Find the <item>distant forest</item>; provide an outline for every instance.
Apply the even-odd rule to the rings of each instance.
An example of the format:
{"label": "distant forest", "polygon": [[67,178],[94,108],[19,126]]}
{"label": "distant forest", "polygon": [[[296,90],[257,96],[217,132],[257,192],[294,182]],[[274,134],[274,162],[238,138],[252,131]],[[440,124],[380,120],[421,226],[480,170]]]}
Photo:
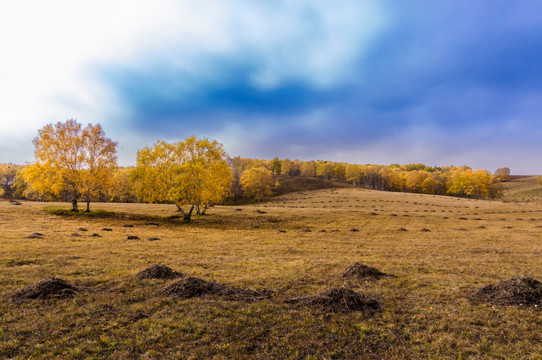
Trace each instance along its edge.
{"label": "distant forest", "polygon": [[[233,179],[230,200],[244,199],[243,188],[240,183],[243,172],[255,168],[265,168],[273,174],[272,192],[279,193],[286,191],[281,186],[281,180],[288,178],[292,183],[292,179],[299,178],[299,181],[311,179],[319,180],[320,184],[327,181],[347,184],[375,190],[419,193],[481,199],[495,199],[502,195],[501,182],[510,180],[510,168],[499,168],[493,175],[487,170],[474,170],[467,166],[445,166],[441,167],[418,164],[398,165],[352,164],[319,160],[315,161],[308,161],[281,159],[265,160],[236,157],[228,159],[232,171]],[[69,201],[62,196],[36,190],[26,181],[24,174],[28,166],[12,164],[0,164],[0,196],[6,199],[20,199],[44,201]],[[134,167],[117,167],[113,172],[108,186],[101,189],[95,200],[103,202],[143,202],[138,193],[133,174]]]}

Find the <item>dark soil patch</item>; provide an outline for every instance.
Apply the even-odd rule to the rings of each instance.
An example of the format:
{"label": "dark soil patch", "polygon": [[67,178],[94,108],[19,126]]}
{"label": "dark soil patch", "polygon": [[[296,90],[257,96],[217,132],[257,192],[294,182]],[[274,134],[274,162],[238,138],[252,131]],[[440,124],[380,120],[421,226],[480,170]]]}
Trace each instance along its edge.
{"label": "dark soil patch", "polygon": [[319,307],[330,312],[353,312],[355,311],[367,313],[373,313],[380,310],[380,305],[378,301],[368,296],[344,287],[339,288],[331,288],[314,295],[289,299],[284,302],[301,306],[306,306]]}
{"label": "dark soil patch", "polygon": [[431,230],[427,228],[423,228],[419,231],[426,232],[430,232]]}
{"label": "dark soil patch", "polygon": [[351,228],[350,231],[353,232],[358,232],[361,231],[357,228]]}
{"label": "dark soil patch", "polygon": [[256,209],[258,210],[255,210],[256,213],[261,214],[265,214],[266,212],[262,210]]}
{"label": "dark soil patch", "polygon": [[471,295],[471,300],[479,302],[488,302],[497,305],[537,306],[542,304],[542,283],[534,279],[527,277],[517,277],[494,284],[488,285],[478,290]]}
{"label": "dark soil patch", "polygon": [[151,237],[146,240],[151,241],[156,241],[161,239],[158,237]]}
{"label": "dark soil patch", "polygon": [[93,233],[93,234],[89,236],[96,237],[101,237],[101,235],[97,233]]}
{"label": "dark soil patch", "polygon": [[12,299],[18,301],[36,299],[42,300],[46,299],[55,298],[61,299],[73,296],[79,293],[82,290],[70,284],[64,280],[53,277],[49,277],[41,280],[34,284],[25,287],[19,290],[12,295]]}
{"label": "dark soil patch", "polygon": [[139,279],[170,279],[177,278],[186,276],[183,273],[176,271],[165,265],[159,264],[153,264],[136,274],[135,277]]}
{"label": "dark soil patch", "polygon": [[27,236],[26,238],[30,239],[34,239],[43,238],[44,236],[44,234],[36,232],[37,233],[33,233]]}
{"label": "dark soil patch", "polygon": [[158,292],[158,295],[163,296],[170,296],[181,299],[184,299],[196,297],[201,297],[209,295],[215,295],[223,297],[229,300],[242,301],[255,301],[265,299],[270,297],[271,293],[270,291],[258,291],[251,289],[246,289],[234,287],[224,284],[211,282],[195,277],[186,277],[169,285]]}
{"label": "dark soil patch", "polygon": [[128,228],[133,228],[134,226],[135,225],[127,224],[125,225],[123,225],[123,227]]}
{"label": "dark soil patch", "polygon": [[85,232],[89,230],[86,228],[81,227],[81,228],[78,229],[78,231],[80,231]]}
{"label": "dark soil patch", "polygon": [[160,226],[160,224],[155,222],[147,222],[149,223],[145,223],[145,225],[150,226]]}
{"label": "dark soil patch", "polygon": [[102,231],[110,232],[113,230],[110,228],[102,228]]}
{"label": "dark soil patch", "polygon": [[311,230],[307,228],[299,230],[302,232],[307,232],[305,233],[311,232]]}
{"label": "dark soil patch", "polygon": [[77,233],[73,233],[69,236],[76,237],[78,237],[83,236],[81,234]]}
{"label": "dark soil patch", "polygon": [[141,239],[137,236],[133,235],[131,235],[127,236],[127,239],[130,240],[137,240]]}
{"label": "dark soil patch", "polygon": [[405,228],[399,228],[398,231],[400,231],[404,232],[409,231]]}
{"label": "dark soil patch", "polygon": [[382,272],[377,269],[363,264],[358,262],[357,262],[347,267],[345,271],[341,275],[341,277],[346,278],[353,278],[362,280],[373,279],[378,279],[385,276],[390,276]]}

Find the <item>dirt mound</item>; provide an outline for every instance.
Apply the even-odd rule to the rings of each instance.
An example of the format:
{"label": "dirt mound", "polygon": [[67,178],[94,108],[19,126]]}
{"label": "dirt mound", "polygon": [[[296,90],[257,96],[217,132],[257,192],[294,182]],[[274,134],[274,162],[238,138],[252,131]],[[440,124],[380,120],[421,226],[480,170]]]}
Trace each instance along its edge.
{"label": "dirt mound", "polygon": [[159,264],[154,264],[141,271],[134,276],[139,279],[171,279],[185,276],[185,274],[176,271],[165,265]]}
{"label": "dirt mound", "polygon": [[248,301],[256,301],[271,297],[269,291],[258,291],[251,289],[246,289],[234,287],[224,284],[211,282],[195,277],[186,277],[169,285],[158,292],[158,295],[165,296],[170,296],[182,299],[185,299],[195,297],[202,297],[208,295],[217,295],[225,298],[229,300]]}
{"label": "dirt mound", "polygon": [[512,305],[529,306],[542,305],[542,283],[534,279],[527,277],[517,277],[494,284],[488,285],[478,290],[471,295],[471,301],[488,302],[497,305]]}
{"label": "dirt mound", "polygon": [[341,277],[346,278],[352,278],[365,280],[366,279],[378,279],[385,276],[390,276],[374,268],[357,262],[346,268],[346,270],[342,273]]}
{"label": "dirt mound", "polygon": [[19,290],[12,295],[12,299],[20,301],[21,300],[38,299],[40,300],[54,298],[67,298],[79,293],[82,290],[70,284],[64,280],[53,277],[49,277],[41,280],[34,284],[29,285]]}
{"label": "dirt mound", "polygon": [[320,307],[329,312],[352,312],[356,311],[368,313],[372,313],[380,310],[380,305],[378,301],[365,295],[344,287],[339,288],[331,288],[314,295],[290,299],[285,302],[301,306],[311,306]]}
{"label": "dirt mound", "polygon": [[34,233],[33,233],[27,236],[26,238],[31,239],[39,239],[44,237],[44,234],[36,232]]}

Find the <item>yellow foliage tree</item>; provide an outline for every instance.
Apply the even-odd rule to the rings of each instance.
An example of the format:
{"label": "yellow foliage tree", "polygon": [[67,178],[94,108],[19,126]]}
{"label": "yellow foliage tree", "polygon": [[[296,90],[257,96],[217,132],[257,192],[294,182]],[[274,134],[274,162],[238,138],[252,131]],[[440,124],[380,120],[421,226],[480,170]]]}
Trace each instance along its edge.
{"label": "yellow foliage tree", "polygon": [[324,161],[318,161],[316,164],[316,176],[322,177],[327,180],[331,179],[331,178],[333,174],[333,163]]}
{"label": "yellow foliage tree", "polygon": [[360,180],[362,173],[361,169],[359,165],[352,164],[348,164],[346,167],[345,174],[346,181],[350,182],[354,185],[358,185],[360,184]]}
{"label": "yellow foliage tree", "polygon": [[472,169],[465,167],[454,170],[454,171],[449,179],[449,184],[447,194],[457,196],[475,198],[493,198],[495,193],[492,176],[487,170],[479,170],[473,173]]}
{"label": "yellow foliage tree", "polygon": [[305,161],[301,163],[300,168],[300,175],[306,177],[312,177],[316,176],[316,163],[313,161]]}
{"label": "yellow foliage tree", "polygon": [[432,176],[431,175],[426,178],[423,181],[421,185],[421,189],[422,193],[427,194],[437,194],[439,190],[440,184],[440,182]]}
{"label": "yellow foliage tree", "polygon": [[243,172],[240,180],[244,193],[246,197],[253,198],[258,201],[261,201],[264,197],[272,194],[271,188],[273,184],[273,177],[271,171],[263,167],[255,167],[250,169]]}
{"label": "yellow foliage tree", "polygon": [[82,131],[82,147],[84,154],[84,166],[80,173],[81,177],[81,191],[83,199],[86,201],[86,212],[90,211],[90,203],[93,197],[101,193],[106,193],[109,186],[111,186],[113,172],[117,165],[116,147],[117,143],[105,137],[105,133],[99,124],[95,125],[90,124]]}
{"label": "yellow foliage tree", "polygon": [[15,190],[14,187],[14,182],[17,172],[23,167],[21,166],[10,163],[7,164],[0,164],[0,196],[4,194],[8,197],[12,197]]}
{"label": "yellow foliage tree", "polygon": [[130,178],[133,168],[118,168],[114,172],[111,180],[111,184],[108,188],[107,194],[111,201],[123,203],[128,202],[136,202],[136,194],[135,190],[134,185]]}
{"label": "yellow foliage tree", "polygon": [[100,125],[94,126],[90,124],[83,130],[81,124],[72,119],[63,123],[49,124],[38,131],[38,135],[34,140],[36,162],[28,167],[24,174],[24,179],[37,191],[42,194],[50,193],[59,196],[63,196],[72,202],[72,211],[78,211],[78,200],[83,195],[87,203],[87,211],[90,211],[90,201],[97,192],[104,189],[108,182],[111,171],[116,165],[116,143],[107,138]]}
{"label": "yellow foliage tree", "polygon": [[[171,144],[163,141],[156,142],[152,148],[146,147],[138,152],[136,168],[132,171],[132,178],[136,183],[136,190],[138,195],[142,200],[150,202],[167,202],[175,204],[186,220],[190,220],[194,208],[199,214],[204,214],[209,204],[222,202],[230,192],[232,181],[232,172],[227,161],[227,155],[223,149],[222,144],[206,139],[197,139],[194,135],[182,141]],[[190,206],[188,212],[183,209],[184,205]]]}
{"label": "yellow foliage tree", "polygon": [[422,192],[422,185],[426,178],[430,176],[430,173],[424,170],[412,170],[407,173],[406,178],[406,186],[409,191],[414,192]]}

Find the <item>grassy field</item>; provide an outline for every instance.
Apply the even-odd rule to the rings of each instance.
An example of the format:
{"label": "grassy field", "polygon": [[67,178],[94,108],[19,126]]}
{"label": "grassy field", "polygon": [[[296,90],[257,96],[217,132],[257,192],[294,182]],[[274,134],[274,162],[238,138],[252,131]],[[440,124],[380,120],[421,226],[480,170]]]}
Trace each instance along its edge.
{"label": "grassy field", "polygon": [[[289,193],[257,205],[213,207],[208,214],[187,224],[170,217],[176,210],[172,205],[114,204],[92,204],[96,212],[75,214],[60,210],[70,205],[24,202],[19,206],[0,201],[0,358],[136,359],[140,358],[217,359],[436,359],[542,359],[542,314],[540,307],[504,306],[469,301],[469,296],[480,287],[522,275],[542,280],[542,206],[541,202],[488,201],[342,188]],[[196,297],[184,300],[157,295],[160,289],[177,280],[138,280],[133,275],[154,263],[165,264],[188,275],[243,288],[274,291],[270,298],[256,301],[236,301],[217,296]],[[351,312],[330,312],[318,307],[292,305],[285,300],[344,285],[379,301],[382,310],[375,313]],[[81,293],[66,299],[15,301],[11,297],[18,289],[53,275],[84,289]],[[357,261],[395,276],[363,281],[341,278],[342,271]],[[26,237],[34,232],[44,234],[32,239]],[[140,239],[128,240],[129,235]]]}
{"label": "grassy field", "polygon": [[506,202],[514,201],[515,202],[535,202],[542,203],[542,186],[538,182],[538,176],[521,176],[513,178],[512,177],[512,181],[503,183],[504,193],[502,200]]}

